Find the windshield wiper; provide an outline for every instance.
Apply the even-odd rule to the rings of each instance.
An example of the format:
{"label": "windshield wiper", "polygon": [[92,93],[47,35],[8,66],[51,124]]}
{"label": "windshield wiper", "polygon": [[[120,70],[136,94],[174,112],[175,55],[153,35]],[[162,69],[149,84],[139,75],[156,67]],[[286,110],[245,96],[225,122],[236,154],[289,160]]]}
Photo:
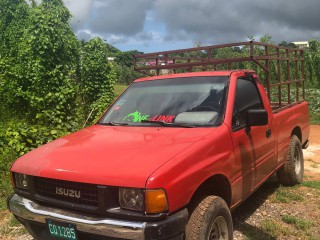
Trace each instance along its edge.
{"label": "windshield wiper", "polygon": [[182,124],[173,123],[162,121],[145,120],[141,120],[142,123],[150,123],[157,124],[163,126],[167,126],[180,127],[189,128],[193,128],[196,126],[192,125],[188,125]]}
{"label": "windshield wiper", "polygon": [[124,123],[114,122],[108,122],[104,123],[98,123],[99,125],[103,125],[118,126],[123,126],[130,125],[128,123]]}

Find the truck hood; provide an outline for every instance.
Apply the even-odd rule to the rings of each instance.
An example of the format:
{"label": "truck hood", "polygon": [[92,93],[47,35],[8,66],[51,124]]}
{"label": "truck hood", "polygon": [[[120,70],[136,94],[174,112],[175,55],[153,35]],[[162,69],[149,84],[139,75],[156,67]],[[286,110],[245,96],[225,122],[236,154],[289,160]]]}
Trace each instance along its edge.
{"label": "truck hood", "polygon": [[212,132],[216,128],[191,128],[145,127],[107,126],[95,125],[51,142],[32,151],[18,159],[13,165],[11,171],[35,176],[72,181],[106,185],[136,187],[145,187],[146,181],[152,173],[183,150]]}

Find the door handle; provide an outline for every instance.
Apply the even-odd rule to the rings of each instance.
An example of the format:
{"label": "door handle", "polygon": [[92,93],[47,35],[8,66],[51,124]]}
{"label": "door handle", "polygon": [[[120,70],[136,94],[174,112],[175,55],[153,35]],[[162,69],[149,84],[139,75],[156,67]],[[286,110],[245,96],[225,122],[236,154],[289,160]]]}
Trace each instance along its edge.
{"label": "door handle", "polygon": [[272,133],[271,129],[268,129],[266,132],[266,137],[269,138],[271,137]]}

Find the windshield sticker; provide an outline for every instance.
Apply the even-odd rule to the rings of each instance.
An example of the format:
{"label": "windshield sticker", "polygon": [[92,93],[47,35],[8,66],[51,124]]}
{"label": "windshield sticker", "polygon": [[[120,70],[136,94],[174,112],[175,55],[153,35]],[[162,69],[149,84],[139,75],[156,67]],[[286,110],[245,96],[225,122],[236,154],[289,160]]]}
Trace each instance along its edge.
{"label": "windshield sticker", "polygon": [[127,101],[123,99],[121,101],[120,99],[117,103],[117,106],[121,106],[122,105]]}
{"label": "windshield sticker", "polygon": [[160,122],[160,121],[172,123],[174,118],[177,116],[174,115],[157,115],[153,117],[148,120],[153,121]]}
{"label": "windshield sticker", "polygon": [[140,112],[136,111],[134,112],[129,114],[123,118],[123,121],[134,122],[141,122],[143,120],[148,120],[150,116],[148,115],[142,115]]}
{"label": "windshield sticker", "polygon": [[116,105],[114,109],[116,111],[120,109],[120,107],[127,101],[124,99],[120,100],[116,103]]}

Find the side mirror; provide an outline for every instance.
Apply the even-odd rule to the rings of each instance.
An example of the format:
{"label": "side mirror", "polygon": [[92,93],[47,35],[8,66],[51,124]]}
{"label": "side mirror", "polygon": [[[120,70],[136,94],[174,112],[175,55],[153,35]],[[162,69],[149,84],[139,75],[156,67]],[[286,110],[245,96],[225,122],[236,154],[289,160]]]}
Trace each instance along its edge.
{"label": "side mirror", "polygon": [[268,115],[266,110],[264,109],[251,109],[247,111],[246,122],[247,128],[249,128],[252,126],[263,126],[268,124]]}

